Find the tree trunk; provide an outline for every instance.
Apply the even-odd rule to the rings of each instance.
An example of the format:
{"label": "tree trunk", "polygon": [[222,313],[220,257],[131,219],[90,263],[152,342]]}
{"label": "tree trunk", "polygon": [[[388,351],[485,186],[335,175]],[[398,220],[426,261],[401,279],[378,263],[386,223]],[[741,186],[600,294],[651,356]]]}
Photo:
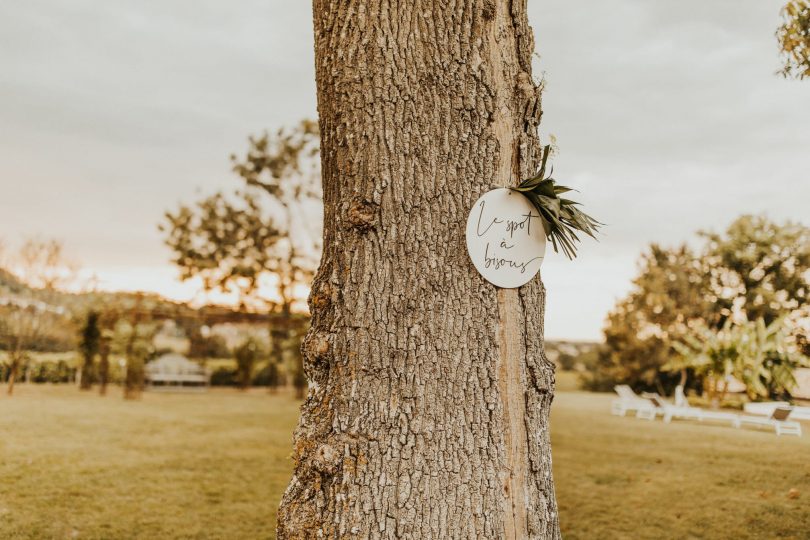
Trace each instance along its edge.
{"label": "tree trunk", "polygon": [[494,186],[514,185],[536,167],[539,154],[540,89],[531,76],[532,33],[527,21],[525,0],[462,0],[452,3],[421,3],[360,0],[352,3],[314,0],[315,45],[325,211],[324,254],[311,293],[312,326],[302,346],[311,387],[294,440],[295,470],[279,510],[278,538],[560,538],[552,476],[548,415],[553,395],[554,371],[543,349],[544,289],[539,277],[519,289],[498,289],[478,275],[465,251],[466,216],[477,198]]}
{"label": "tree trunk", "polygon": [[101,396],[105,396],[109,377],[109,355],[110,351],[109,345],[105,343],[101,345],[99,371],[99,384],[100,386],[99,391]]}
{"label": "tree trunk", "polygon": [[135,400],[140,399],[143,389],[144,382],[143,365],[143,361],[138,358],[128,357],[124,380],[124,399],[131,400]]}
{"label": "tree trunk", "polygon": [[7,395],[12,396],[13,394],[16,381],[19,369],[20,361],[15,355],[13,355],[10,364],[10,371],[8,381],[7,391]]}
{"label": "tree trunk", "polygon": [[124,399],[129,400],[135,400],[140,399],[143,387],[144,380],[143,367],[143,360],[140,356],[135,354],[135,346],[137,339],[137,322],[132,326],[132,333],[127,342],[125,351],[126,359],[126,365],[124,379]]}
{"label": "tree trunk", "polygon": [[89,354],[84,354],[83,364],[81,370],[81,375],[80,390],[89,390],[92,388],[93,378],[93,368],[94,360],[93,356]]}

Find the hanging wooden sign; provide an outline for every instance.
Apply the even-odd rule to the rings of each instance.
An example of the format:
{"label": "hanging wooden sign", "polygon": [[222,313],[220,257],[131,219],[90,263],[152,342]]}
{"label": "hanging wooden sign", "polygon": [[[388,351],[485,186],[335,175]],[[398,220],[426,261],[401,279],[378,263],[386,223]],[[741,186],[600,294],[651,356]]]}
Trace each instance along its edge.
{"label": "hanging wooden sign", "polygon": [[540,215],[531,202],[519,192],[505,188],[499,188],[486,193],[477,200],[469,214],[466,231],[466,241],[469,255],[475,267],[486,280],[500,288],[516,288],[530,281],[538,271],[545,255],[546,237]]}

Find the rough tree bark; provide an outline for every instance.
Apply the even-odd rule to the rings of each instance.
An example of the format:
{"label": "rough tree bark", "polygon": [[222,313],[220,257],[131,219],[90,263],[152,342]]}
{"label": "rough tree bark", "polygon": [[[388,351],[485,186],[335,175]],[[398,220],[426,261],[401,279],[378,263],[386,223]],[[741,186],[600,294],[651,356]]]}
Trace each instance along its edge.
{"label": "rough tree bark", "polygon": [[543,347],[544,289],[539,277],[519,289],[499,290],[478,275],[466,253],[464,234],[467,214],[477,198],[493,186],[513,185],[536,167],[539,154],[540,89],[531,76],[533,37],[527,19],[525,0],[472,0],[411,2],[314,0],[315,44],[325,212],[324,255],[311,292],[312,327],[302,346],[311,387],[294,440],[295,471],[279,510],[278,538],[556,538],[560,537],[552,477],[548,420],[555,375]]}

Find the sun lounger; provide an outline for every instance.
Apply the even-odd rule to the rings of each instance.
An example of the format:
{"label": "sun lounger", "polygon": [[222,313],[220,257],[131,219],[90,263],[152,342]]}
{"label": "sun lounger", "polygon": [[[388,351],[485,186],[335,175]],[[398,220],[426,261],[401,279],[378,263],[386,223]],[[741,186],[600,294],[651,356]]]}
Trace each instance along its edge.
{"label": "sun lounger", "polygon": [[640,407],[637,412],[637,417],[642,419],[653,420],[659,415],[663,418],[664,422],[669,423],[673,419],[688,419],[700,421],[714,421],[729,422],[733,427],[738,427],[738,415],[734,413],[708,410],[687,405],[674,405],[666,400],[658,394],[647,394],[646,398],[649,402],[651,406],[646,408]]}
{"label": "sun lounger", "polygon": [[769,402],[760,402],[746,403],[744,406],[745,413],[753,415],[771,416],[776,408],[782,407],[783,408],[789,408],[790,406],[788,402],[782,401],[773,401]]}
{"label": "sun lounger", "polygon": [[669,423],[673,419],[690,419],[700,421],[714,421],[729,422],[733,427],[738,427],[738,415],[733,413],[718,411],[713,411],[687,405],[674,405],[668,402],[659,395],[651,395],[649,400],[653,406],[655,412],[651,413],[647,410],[639,410],[637,416],[644,419],[653,420],[659,413],[663,418],[664,422]]}
{"label": "sun lounger", "polygon": [[649,411],[654,411],[655,407],[650,401],[639,396],[627,385],[618,385],[613,388],[619,397],[611,402],[611,412],[613,415],[624,416],[629,412],[635,411],[637,416],[640,412],[649,413]]}
{"label": "sun lounger", "polygon": [[794,406],[791,413],[790,418],[793,420],[799,420],[810,421],[810,406]]}
{"label": "sun lounger", "polygon": [[703,409],[698,409],[701,411],[698,420],[702,422],[708,420],[722,422],[729,422],[734,427],[739,427],[739,415],[735,413],[719,411],[715,411]]}
{"label": "sun lounger", "polygon": [[694,419],[700,420],[701,410],[697,408],[688,406],[677,406],[670,403],[658,395],[652,395],[648,398],[653,407],[654,412],[651,414],[646,410],[640,410],[637,415],[640,418],[652,420],[659,414],[662,416],[664,421],[668,424],[673,418]]}
{"label": "sun lounger", "polygon": [[[654,420],[659,414],[667,424],[674,418],[679,419],[692,419],[700,421],[715,421],[728,422],[734,427],[738,428],[745,424],[770,426],[774,428],[777,435],[802,435],[800,422],[788,419],[794,409],[782,406],[781,403],[759,404],[764,407],[755,407],[751,411],[759,411],[767,408],[773,410],[769,416],[740,415],[735,413],[702,409],[687,405],[674,405],[655,393],[637,396],[628,385],[619,385],[614,388],[619,397],[612,402],[611,410],[614,415],[624,416],[627,412],[635,411],[638,419]],[[801,407],[806,410],[810,416],[810,407]],[[687,403],[683,397],[680,403]]]}
{"label": "sun lounger", "polygon": [[740,425],[748,424],[752,425],[773,427],[777,435],[793,435],[802,436],[801,423],[787,419],[791,415],[792,409],[783,407],[777,407],[770,417],[766,417],[745,415],[739,415],[739,421]]}
{"label": "sun lounger", "polygon": [[776,408],[791,408],[791,412],[790,416],[791,420],[810,420],[810,407],[804,406],[797,406],[791,407],[788,402],[780,401],[774,402],[758,402],[745,404],[744,409],[746,413],[754,415],[771,416]]}

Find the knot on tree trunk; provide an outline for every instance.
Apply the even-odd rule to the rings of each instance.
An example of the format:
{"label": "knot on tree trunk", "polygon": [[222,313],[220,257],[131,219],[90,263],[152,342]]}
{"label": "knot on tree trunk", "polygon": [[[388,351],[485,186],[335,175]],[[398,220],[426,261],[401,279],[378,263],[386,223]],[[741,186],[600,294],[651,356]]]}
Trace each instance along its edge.
{"label": "knot on tree trunk", "polygon": [[330,342],[327,334],[316,332],[310,332],[304,339],[302,350],[306,359],[313,363],[320,361],[324,361],[328,359],[330,351]]}
{"label": "knot on tree trunk", "polygon": [[311,462],[313,469],[323,474],[331,476],[335,474],[340,466],[341,460],[340,452],[329,444],[323,444],[318,447],[313,456]]}
{"label": "knot on tree trunk", "polygon": [[313,287],[310,294],[309,304],[312,309],[321,309],[327,307],[332,301],[332,293],[333,291],[331,286],[327,281],[322,283],[316,283]]}
{"label": "knot on tree trunk", "polygon": [[352,228],[360,232],[365,232],[373,228],[377,210],[377,205],[371,202],[357,198],[356,197],[350,204],[347,214],[348,222]]}
{"label": "knot on tree trunk", "polygon": [[316,477],[319,482],[328,478],[334,477],[339,471],[343,463],[343,458],[339,450],[328,442],[323,443],[314,448],[313,440],[309,439],[304,441],[297,441],[295,452],[299,466],[296,470],[296,476],[302,480],[311,480]]}

